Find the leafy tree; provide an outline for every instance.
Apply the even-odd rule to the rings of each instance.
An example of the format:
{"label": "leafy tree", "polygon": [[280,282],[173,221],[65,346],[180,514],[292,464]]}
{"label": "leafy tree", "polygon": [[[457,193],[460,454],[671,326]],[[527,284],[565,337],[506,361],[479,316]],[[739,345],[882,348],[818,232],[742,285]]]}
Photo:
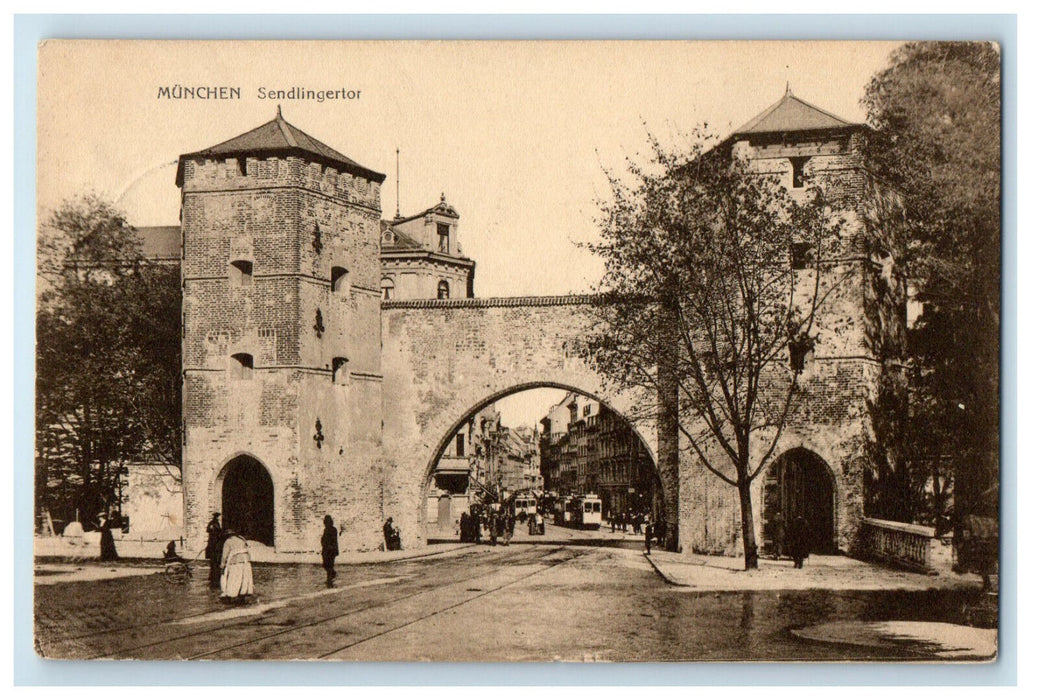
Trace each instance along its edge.
{"label": "leafy tree", "polygon": [[173,475],[179,477],[180,451],[180,387],[179,270],[148,263],[141,256],[137,233],[113,207],[97,197],[88,196],[64,204],[46,219],[39,236],[39,293],[37,313],[36,434],[36,505],[67,521],[78,516],[89,524],[97,513],[119,510],[122,478],[128,461],[145,459],[166,464]]}
{"label": "leafy tree", "polygon": [[[750,486],[770,461],[780,437],[799,400],[798,381],[805,356],[814,345],[817,313],[843,277],[825,268],[822,261],[834,259],[842,223],[817,187],[809,188],[802,198],[794,198],[774,176],[765,175],[721,148],[710,149],[711,137],[702,128],[693,134],[691,148],[672,154],[652,140],[654,158],[649,168],[630,165],[631,187],[611,176],[612,200],[603,206],[602,241],[590,247],[605,260],[599,308],[601,322],[585,348],[585,356],[599,372],[645,396],[644,413],[659,411],[657,395],[676,396],[678,430],[699,464],[739,493],[745,567],[758,566]],[[812,261],[802,270],[791,264],[791,250]]]}
{"label": "leafy tree", "polygon": [[917,497],[915,518],[941,520],[948,496],[947,478],[954,473],[955,507],[959,516],[971,513],[996,515],[999,435],[1000,223],[1001,110],[1000,55],[996,45],[976,42],[924,42],[906,44],[892,54],[890,65],[871,80],[863,100],[873,132],[868,156],[875,173],[898,188],[903,195],[912,245],[906,263],[923,311],[910,335],[909,350],[914,367],[910,389],[912,422],[915,426],[908,478]]}

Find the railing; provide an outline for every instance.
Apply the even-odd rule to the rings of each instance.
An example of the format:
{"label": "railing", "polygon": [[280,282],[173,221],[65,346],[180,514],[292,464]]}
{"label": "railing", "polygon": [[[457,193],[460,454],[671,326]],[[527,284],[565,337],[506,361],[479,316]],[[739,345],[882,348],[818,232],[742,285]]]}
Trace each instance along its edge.
{"label": "railing", "polygon": [[941,541],[935,537],[934,528],[930,527],[869,518],[864,518],[860,530],[862,554],[865,558],[880,561],[913,570],[931,573],[936,571],[939,563],[943,558],[938,550],[942,547]]}

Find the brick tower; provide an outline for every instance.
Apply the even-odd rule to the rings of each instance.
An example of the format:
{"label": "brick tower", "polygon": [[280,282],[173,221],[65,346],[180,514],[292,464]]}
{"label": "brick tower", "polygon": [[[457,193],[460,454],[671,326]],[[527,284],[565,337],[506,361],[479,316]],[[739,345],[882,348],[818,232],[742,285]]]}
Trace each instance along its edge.
{"label": "brick tower", "polygon": [[[755,171],[775,177],[798,199],[813,185],[823,189],[844,220],[840,251],[833,260],[819,261],[825,287],[833,287],[815,320],[815,346],[803,359],[803,371],[799,379],[801,400],[790,416],[766,470],[758,477],[753,494],[757,544],[765,555],[781,555],[784,523],[803,516],[812,536],[812,552],[854,551],[867,507],[866,483],[875,471],[879,393],[897,394],[900,389],[906,330],[904,280],[895,261],[900,259],[899,202],[895,193],[871,176],[864,160],[868,126],[852,123],[797,98],[788,90],[779,100],[731,134],[719,147],[748,160]],[[681,541],[686,551],[742,553],[739,505],[734,489],[708,473],[683,451]],[[806,256],[810,250],[793,248],[789,263],[799,274],[802,286],[811,284],[813,266]]]}
{"label": "brick tower", "polygon": [[184,431],[183,470],[186,530],[192,546],[200,547],[211,512],[221,512],[225,525],[280,551],[312,551],[318,547],[324,514],[331,514],[341,529],[343,549],[374,548],[381,539],[382,498],[380,490],[381,403],[379,265],[380,186],[386,176],[364,167],[284,121],[279,107],[275,119],[223,143],[180,156],[176,183],[182,190]]}

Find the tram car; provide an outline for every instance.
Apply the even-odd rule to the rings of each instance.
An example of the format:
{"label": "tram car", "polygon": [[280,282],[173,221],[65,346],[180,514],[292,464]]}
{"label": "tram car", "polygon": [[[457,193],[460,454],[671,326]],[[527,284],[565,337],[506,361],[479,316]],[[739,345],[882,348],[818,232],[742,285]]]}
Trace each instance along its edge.
{"label": "tram car", "polygon": [[602,522],[602,501],[596,494],[588,494],[583,496],[572,496],[564,502],[564,508],[556,511],[556,524],[579,529],[599,529]]}
{"label": "tram car", "polygon": [[537,510],[537,504],[536,500],[532,495],[524,494],[520,494],[515,497],[514,504],[514,510],[516,519],[521,522],[525,522],[526,519],[536,514]]}

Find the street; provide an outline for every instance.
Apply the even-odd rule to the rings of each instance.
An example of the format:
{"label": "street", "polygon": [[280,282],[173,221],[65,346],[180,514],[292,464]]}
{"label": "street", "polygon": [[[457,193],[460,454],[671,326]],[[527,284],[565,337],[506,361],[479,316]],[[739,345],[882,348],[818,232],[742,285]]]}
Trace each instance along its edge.
{"label": "street", "polygon": [[562,542],[491,547],[481,546],[411,560],[341,566],[335,588],[324,587],[324,571],[313,565],[255,565],[257,600],[245,607],[225,606],[207,586],[204,561],[185,582],[157,573],[36,586],[37,652],[49,658],[225,659],[309,659],[411,661],[602,661],[919,659],[940,658],[932,644],[838,644],[802,630],[840,628],[873,620],[915,620],[956,623],[976,591],[780,591],[708,592],[668,585],[651,567],[635,541],[601,541],[594,546],[579,544]]}

